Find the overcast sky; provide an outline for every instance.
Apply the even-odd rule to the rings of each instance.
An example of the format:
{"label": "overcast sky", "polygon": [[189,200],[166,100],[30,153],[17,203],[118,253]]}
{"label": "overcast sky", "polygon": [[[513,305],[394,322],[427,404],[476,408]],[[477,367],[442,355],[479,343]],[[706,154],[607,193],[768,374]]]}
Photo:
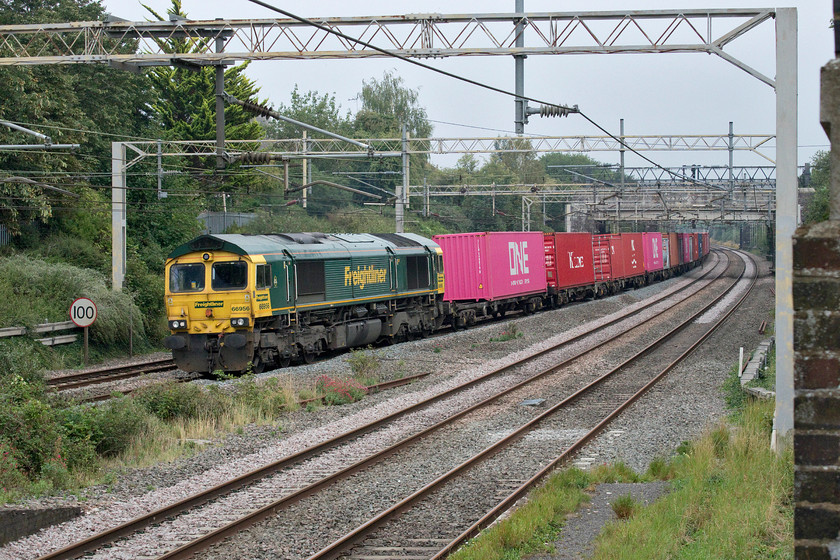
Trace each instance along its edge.
{"label": "overcast sky", "polygon": [[[531,56],[525,62],[525,95],[556,103],[580,106],[587,115],[617,135],[620,118],[624,118],[626,135],[683,134],[727,134],[729,121],[733,121],[736,134],[773,134],[775,130],[775,95],[772,88],[718,57],[701,54],[631,54],[620,55]],[[418,89],[437,137],[492,136],[513,133],[513,99],[468,85],[397,60],[377,59],[329,61],[253,61],[247,73],[261,88],[260,97],[269,99],[272,104],[287,103],[293,87],[333,94],[344,110],[355,111],[362,81],[382,77],[384,71],[394,69],[410,88]],[[832,0],[788,0],[779,7],[798,7],[799,33],[799,164],[809,161],[816,151],[828,149],[828,141],[819,123],[819,68],[834,56],[833,33],[828,27],[832,16]],[[429,0],[396,2],[389,0],[289,2],[266,0],[276,6],[305,17],[368,16],[420,13],[513,13],[515,0],[451,1]],[[525,0],[525,12],[763,7],[771,3],[715,0]],[[428,62],[438,67],[507,90],[514,91],[514,64],[511,57],[459,57]],[[775,74],[775,36],[773,19],[729,45],[725,50],[772,78]],[[191,19],[275,18],[277,14],[246,0],[181,0]],[[531,118],[526,133],[553,135],[602,135],[596,129],[575,115],[562,119]],[[728,152],[646,152],[649,157],[665,165],[727,165]],[[103,0],[107,11],[125,19],[141,21],[150,17],[137,0]],[[749,153],[735,152],[735,165],[764,165],[769,162]],[[591,153],[596,160],[617,164],[618,153]],[[157,11],[164,14],[171,0],[144,0]],[[648,165],[630,153],[626,165]],[[454,160],[444,158],[437,163],[451,166]],[[772,149],[766,155],[776,158]]]}

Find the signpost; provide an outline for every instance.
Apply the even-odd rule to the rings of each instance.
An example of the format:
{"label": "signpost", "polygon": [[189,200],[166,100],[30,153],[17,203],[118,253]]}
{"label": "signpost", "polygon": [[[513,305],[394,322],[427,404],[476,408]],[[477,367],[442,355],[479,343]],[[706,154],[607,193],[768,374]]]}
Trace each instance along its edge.
{"label": "signpost", "polygon": [[88,364],[88,327],[94,323],[97,317],[97,308],[93,301],[87,298],[78,298],[72,304],[69,311],[70,319],[75,325],[84,329],[84,342],[83,347],[84,365]]}

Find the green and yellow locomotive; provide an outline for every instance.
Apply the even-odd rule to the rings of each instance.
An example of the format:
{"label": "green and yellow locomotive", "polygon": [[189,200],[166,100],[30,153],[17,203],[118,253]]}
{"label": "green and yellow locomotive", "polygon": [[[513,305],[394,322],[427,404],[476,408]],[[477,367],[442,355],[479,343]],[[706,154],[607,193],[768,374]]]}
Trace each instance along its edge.
{"label": "green and yellow locomotive", "polygon": [[166,262],[166,305],[171,335],[164,340],[179,367],[185,371],[206,372],[218,370],[238,372],[251,368],[257,373],[268,366],[286,366],[293,360],[309,362],[325,351],[427,335],[443,321],[438,305],[444,288],[441,250],[435,242],[413,234],[350,234],[292,233],[265,235],[203,235],[175,249]]}

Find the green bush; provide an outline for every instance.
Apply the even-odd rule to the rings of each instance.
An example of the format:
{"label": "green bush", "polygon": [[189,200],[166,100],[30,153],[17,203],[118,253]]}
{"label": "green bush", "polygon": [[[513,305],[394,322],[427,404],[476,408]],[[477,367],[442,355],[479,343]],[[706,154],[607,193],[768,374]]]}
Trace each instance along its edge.
{"label": "green bush", "polygon": [[138,404],[151,414],[164,421],[176,419],[188,419],[197,417],[201,411],[205,396],[203,390],[197,385],[188,383],[168,382],[166,383],[150,385],[135,392],[134,397]]}
{"label": "green bush", "polygon": [[129,324],[133,324],[135,338],[145,338],[141,313],[127,293],[111,291],[104,275],[95,271],[59,263],[51,263],[19,255],[13,258],[0,258],[0,307],[1,327],[12,326],[31,326],[43,322],[59,322],[68,320],[68,311],[73,301],[79,297],[88,297],[96,303],[98,312],[97,320],[90,328],[91,343],[106,346],[118,345],[126,346],[129,339]]}
{"label": "green bush", "polygon": [[26,483],[26,477],[21,471],[18,464],[14,447],[4,438],[0,437],[0,487],[5,495],[13,490],[22,486]]}
{"label": "green bush", "polygon": [[107,406],[90,408],[90,436],[97,452],[103,456],[114,456],[126,450],[135,438],[149,426],[150,420],[149,413],[132,398],[122,397],[123,398],[112,399]]}

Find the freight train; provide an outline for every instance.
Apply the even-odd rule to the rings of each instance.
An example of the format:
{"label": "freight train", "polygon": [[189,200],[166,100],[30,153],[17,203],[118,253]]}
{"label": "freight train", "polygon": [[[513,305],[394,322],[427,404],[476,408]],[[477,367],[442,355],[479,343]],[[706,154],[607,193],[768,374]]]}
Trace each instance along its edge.
{"label": "freight train", "polygon": [[697,265],[709,252],[709,233],[630,233],[610,234],[517,232],[486,232],[434,236],[431,240],[415,234],[346,234],[294,233],[263,235],[203,235],[175,249],[167,259],[165,301],[171,335],[164,342],[180,369],[193,372],[259,372],[268,367],[287,367],[293,360],[308,363],[324,352],[373,344],[392,343],[425,336],[445,326],[464,328],[487,316],[501,316],[512,311],[530,313],[576,300],[607,295],[670,277]]}

